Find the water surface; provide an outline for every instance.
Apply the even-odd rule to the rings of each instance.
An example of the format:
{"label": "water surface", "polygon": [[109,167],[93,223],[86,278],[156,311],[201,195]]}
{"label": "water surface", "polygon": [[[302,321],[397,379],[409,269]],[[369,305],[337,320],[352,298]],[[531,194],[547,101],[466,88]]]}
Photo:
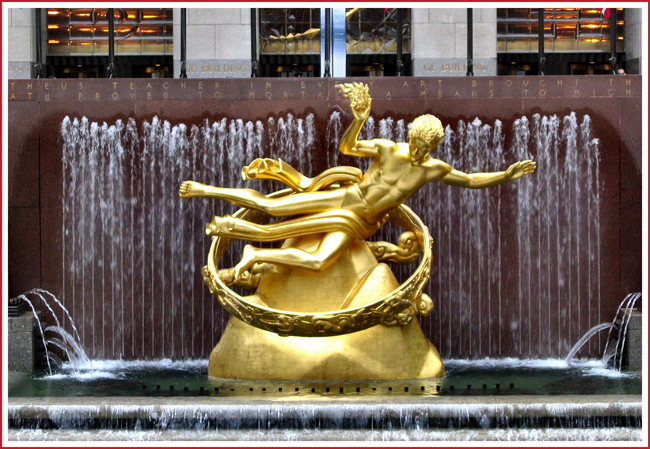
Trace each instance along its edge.
{"label": "water surface", "polygon": [[562,360],[521,360],[517,359],[449,360],[445,361],[446,377],[438,379],[384,381],[312,382],[286,381],[240,381],[208,378],[208,360],[184,361],[163,360],[152,361],[95,360],[82,369],[74,369],[69,363],[53,375],[38,371],[33,375],[22,373],[9,373],[9,397],[15,397],[134,396],[170,397],[181,396],[227,396],[296,397],[377,395],[444,396],[523,395],[587,395],[642,394],[641,375],[636,372],[623,372],[603,367],[600,360],[577,361],[571,365]]}

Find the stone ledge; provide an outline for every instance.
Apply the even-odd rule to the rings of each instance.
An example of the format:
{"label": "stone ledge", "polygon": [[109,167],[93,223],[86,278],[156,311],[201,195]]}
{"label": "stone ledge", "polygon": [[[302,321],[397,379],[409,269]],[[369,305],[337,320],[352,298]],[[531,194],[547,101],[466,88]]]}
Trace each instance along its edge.
{"label": "stone ledge", "polygon": [[21,316],[8,318],[8,363],[7,367],[9,371],[25,371],[29,372],[33,371],[36,357],[35,352],[35,339],[41,336],[37,330],[37,320],[35,315],[32,311],[23,313]]}
{"label": "stone ledge", "polygon": [[312,429],[288,431],[284,429],[236,430],[131,430],[49,430],[9,429],[7,435],[8,441],[190,441],[367,441],[590,441],[643,441],[643,429],[617,427],[602,429],[484,429],[388,430],[358,430],[340,429],[332,430]]}
{"label": "stone ledge", "polygon": [[244,397],[181,397],[175,398],[153,397],[148,398],[94,397],[8,398],[8,416],[9,420],[42,419],[74,419],[97,420],[169,418],[180,419],[207,419],[212,417],[222,419],[249,417],[260,418],[282,416],[282,419],[338,419],[371,418],[379,416],[383,419],[417,415],[429,418],[476,418],[533,417],[537,418],[624,417],[642,417],[642,399],[640,395],[532,395],[520,396],[441,397],[417,398],[380,396],[341,398],[318,397],[307,400],[300,398],[275,400]]}
{"label": "stone ledge", "polygon": [[10,333],[23,332],[33,332],[37,324],[34,313],[28,311],[20,316],[16,317],[8,317],[9,331]]}

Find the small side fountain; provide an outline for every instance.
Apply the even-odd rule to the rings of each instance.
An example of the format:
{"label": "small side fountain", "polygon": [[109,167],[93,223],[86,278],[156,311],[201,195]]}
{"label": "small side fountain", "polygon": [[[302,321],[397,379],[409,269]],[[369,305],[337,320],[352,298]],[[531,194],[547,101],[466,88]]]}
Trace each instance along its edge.
{"label": "small side fountain", "polygon": [[[620,304],[615,315],[614,320],[610,323],[603,323],[593,327],[581,337],[569,352],[565,360],[570,364],[582,347],[595,335],[604,330],[608,330],[607,338],[605,348],[603,352],[602,361],[603,366],[611,365],[615,369],[619,371],[623,368],[629,326],[635,311],[635,305],[641,298],[641,293],[629,293]],[[636,369],[640,369],[640,360],[633,360],[630,364]],[[635,352],[637,358],[642,355],[638,349]]]}
{"label": "small side fountain", "polygon": [[[10,333],[17,335],[10,342],[9,365],[11,370],[20,371],[30,371],[36,366],[42,365],[47,368],[48,373],[52,376],[53,370],[62,366],[63,360],[71,363],[73,370],[93,367],[82,346],[79,332],[68,310],[55,295],[46,290],[35,288],[9,300],[10,304],[25,303],[30,307],[32,313],[24,317],[23,321],[28,324],[22,324],[22,328],[18,329],[19,323],[11,321]],[[29,296],[38,298],[44,307],[49,311],[51,318],[56,322],[53,326],[41,320],[41,314],[29,298]],[[74,336],[65,330],[57,315],[53,309],[50,301],[54,302],[64,314],[73,330]],[[38,352],[43,354],[42,359],[37,356]],[[51,348],[58,348],[58,352],[54,350]]]}

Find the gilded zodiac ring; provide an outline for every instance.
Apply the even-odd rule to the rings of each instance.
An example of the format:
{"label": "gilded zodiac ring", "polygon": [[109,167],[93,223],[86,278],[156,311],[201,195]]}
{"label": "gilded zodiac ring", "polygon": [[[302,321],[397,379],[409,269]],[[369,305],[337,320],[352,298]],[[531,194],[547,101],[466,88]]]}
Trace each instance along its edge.
{"label": "gilded zodiac ring", "polygon": [[[202,270],[204,281],[212,294],[216,295],[223,306],[233,315],[246,323],[263,330],[274,332],[281,336],[320,337],[340,335],[361,331],[380,324],[391,326],[408,324],[415,315],[428,315],[433,307],[431,299],[422,292],[430,274],[432,258],[432,239],[428,229],[416,214],[403,204],[389,213],[388,219],[413,234],[421,251],[421,260],[416,270],[405,282],[388,295],[364,306],[322,313],[302,313],[272,309],[246,300],[228,287],[218,274],[220,259],[234,239],[219,236],[213,237],[206,266]],[[259,223],[269,216],[259,211],[242,207],[235,213],[233,217]],[[291,193],[291,188],[268,195],[272,197],[280,197]]]}

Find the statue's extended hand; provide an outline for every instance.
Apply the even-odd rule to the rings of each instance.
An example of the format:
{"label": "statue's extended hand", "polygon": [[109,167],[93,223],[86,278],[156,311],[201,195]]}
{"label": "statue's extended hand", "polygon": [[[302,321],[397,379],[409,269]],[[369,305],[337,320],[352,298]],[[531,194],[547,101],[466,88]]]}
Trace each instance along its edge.
{"label": "statue's extended hand", "polygon": [[369,89],[366,84],[354,82],[356,83],[351,83],[337,84],[335,87],[339,89],[344,97],[350,98],[350,104],[353,116],[358,120],[366,120],[369,116],[371,108],[371,104],[372,100],[369,95]]}
{"label": "statue's extended hand", "polygon": [[525,161],[521,161],[511,165],[506,171],[506,178],[509,180],[515,180],[520,178],[528,174],[533,173],[536,167],[536,162],[531,160],[527,160]]}

